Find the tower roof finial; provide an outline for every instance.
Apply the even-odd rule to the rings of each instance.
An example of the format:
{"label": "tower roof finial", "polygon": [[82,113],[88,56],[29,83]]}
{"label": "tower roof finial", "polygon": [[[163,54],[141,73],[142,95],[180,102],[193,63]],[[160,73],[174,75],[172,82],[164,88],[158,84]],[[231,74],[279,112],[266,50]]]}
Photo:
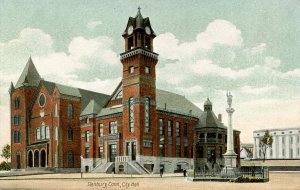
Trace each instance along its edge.
{"label": "tower roof finial", "polygon": [[141,10],[140,12],[141,8],[139,5],[138,10],[136,17],[141,17],[142,19]]}

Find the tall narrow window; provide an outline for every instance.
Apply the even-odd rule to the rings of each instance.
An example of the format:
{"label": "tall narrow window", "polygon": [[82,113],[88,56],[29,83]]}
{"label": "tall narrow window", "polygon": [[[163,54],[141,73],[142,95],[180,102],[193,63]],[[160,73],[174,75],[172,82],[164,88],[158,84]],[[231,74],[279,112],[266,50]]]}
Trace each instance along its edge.
{"label": "tall narrow window", "polygon": [[184,146],[184,157],[187,158],[188,156],[188,146]]}
{"label": "tall narrow window", "polygon": [[58,115],[58,106],[59,105],[55,104],[54,111],[54,117],[57,117]]}
{"label": "tall narrow window", "polygon": [[73,118],[73,108],[72,104],[68,104],[67,112],[68,118]]}
{"label": "tall narrow window", "polygon": [[85,142],[88,143],[89,141],[89,131],[85,131]]}
{"label": "tall narrow window", "polygon": [[180,123],[181,122],[176,122],[176,145],[180,145],[181,130]]}
{"label": "tall narrow window", "polygon": [[103,124],[99,124],[98,132],[98,136],[101,137],[103,137]]}
{"label": "tall narrow window", "polygon": [[73,151],[68,151],[68,158],[67,156],[68,164],[68,168],[73,168],[74,166],[74,156]]}
{"label": "tall narrow window", "polygon": [[163,123],[163,119],[159,119],[159,126],[160,136],[163,136],[164,134],[164,128]]}
{"label": "tall narrow window", "polygon": [[100,146],[99,149],[98,158],[103,158],[103,146]]}
{"label": "tall narrow window", "polygon": [[68,129],[68,141],[73,141],[73,130],[70,126]]}
{"label": "tall narrow window", "polygon": [[89,147],[85,147],[85,158],[89,158]]}
{"label": "tall narrow window", "polygon": [[294,137],[290,136],[290,144],[293,144],[293,138]]}
{"label": "tall narrow window", "polygon": [[151,98],[147,97],[145,99],[145,132],[150,132],[150,99]]}
{"label": "tall narrow window", "polygon": [[184,123],[184,137],[186,137],[187,139],[188,135],[188,123]]}
{"label": "tall narrow window", "polygon": [[15,109],[19,109],[20,107],[20,97],[16,97],[14,101],[14,105]]}
{"label": "tall narrow window", "polygon": [[14,143],[21,143],[21,132],[19,131],[14,131]]}
{"label": "tall narrow window", "polygon": [[286,137],[282,136],[282,144],[285,144],[285,138]]}
{"label": "tall narrow window", "polygon": [[168,123],[168,144],[172,144],[173,142],[173,138],[172,140],[173,136],[173,121],[169,120]]}
{"label": "tall narrow window", "polygon": [[50,133],[49,126],[46,126],[46,136],[45,134],[46,138],[46,139],[50,139]]}
{"label": "tall narrow window", "polygon": [[41,130],[41,139],[45,139],[45,130],[46,132],[45,128],[45,125],[46,124],[42,123]]}
{"label": "tall narrow window", "polygon": [[129,99],[129,132],[132,132],[133,134],[134,130],[134,98],[132,97],[130,98]]}
{"label": "tall narrow window", "polygon": [[176,157],[181,157],[181,146],[180,145],[176,145]]}
{"label": "tall narrow window", "polygon": [[115,121],[111,122],[109,122],[109,133],[112,134],[116,134],[117,132],[117,122]]}
{"label": "tall narrow window", "polygon": [[36,130],[36,140],[40,140],[40,136],[41,136],[40,132],[40,128],[39,126]]}
{"label": "tall narrow window", "polygon": [[15,115],[14,118],[14,125],[17,126],[21,125],[21,115]]}
{"label": "tall narrow window", "polygon": [[55,140],[58,140],[58,127],[55,127]]}

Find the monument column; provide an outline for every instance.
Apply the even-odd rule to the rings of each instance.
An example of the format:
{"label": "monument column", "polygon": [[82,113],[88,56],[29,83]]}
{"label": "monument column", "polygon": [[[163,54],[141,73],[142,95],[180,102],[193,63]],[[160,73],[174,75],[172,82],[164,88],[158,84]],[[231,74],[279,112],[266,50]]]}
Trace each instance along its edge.
{"label": "monument column", "polygon": [[232,97],[233,97],[230,92],[227,92],[227,99],[228,107],[226,110],[228,114],[228,118],[227,137],[227,150],[225,154],[224,153],[225,162],[225,166],[222,171],[221,174],[222,177],[227,177],[231,178],[233,177],[237,177],[239,173],[237,168],[236,167],[236,161],[237,155],[234,151],[233,137],[232,120],[232,114],[233,114],[235,110],[231,107],[232,101]]}

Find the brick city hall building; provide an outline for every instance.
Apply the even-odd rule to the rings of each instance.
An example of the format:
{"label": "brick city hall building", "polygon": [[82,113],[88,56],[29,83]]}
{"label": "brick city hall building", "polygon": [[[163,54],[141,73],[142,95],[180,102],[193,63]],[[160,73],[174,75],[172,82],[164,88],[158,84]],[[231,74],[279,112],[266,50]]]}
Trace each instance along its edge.
{"label": "brick city hall building", "polygon": [[[42,79],[30,58],[15,86],[12,83],[9,91],[11,100],[11,129],[12,169],[24,169],[47,168],[57,171],[83,171],[92,172],[143,173],[158,172],[161,166],[167,172],[191,168],[199,169],[210,163],[224,164],[223,154],[226,150],[226,129],[221,120],[221,115],[218,119],[212,111],[212,104],[209,99],[204,103],[204,112],[183,96],[156,88],[156,65],[158,61],[158,54],[153,51],[153,40],[156,36],[151,26],[149,18],[143,18],[139,9],[136,17],[130,17],[123,35],[125,43],[125,51],[119,55],[123,69],[122,80],[115,90],[111,95],[107,95],[82,89],[59,84]],[[234,142],[235,150],[239,155],[239,131],[234,130]]]}

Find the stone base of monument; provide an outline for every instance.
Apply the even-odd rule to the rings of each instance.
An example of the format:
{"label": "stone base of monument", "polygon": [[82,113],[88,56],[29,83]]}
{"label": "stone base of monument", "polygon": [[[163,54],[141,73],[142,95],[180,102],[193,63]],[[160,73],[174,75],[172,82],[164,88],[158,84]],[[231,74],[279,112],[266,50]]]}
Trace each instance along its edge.
{"label": "stone base of monument", "polygon": [[238,168],[236,168],[236,159],[237,155],[233,152],[231,153],[226,153],[224,154],[225,162],[225,166],[222,170],[221,173],[221,177],[224,178],[236,178],[240,176],[240,172]]}
{"label": "stone base of monument", "polygon": [[240,177],[240,172],[238,168],[234,167],[235,168],[231,167],[224,167],[221,172],[221,178],[235,178]]}

